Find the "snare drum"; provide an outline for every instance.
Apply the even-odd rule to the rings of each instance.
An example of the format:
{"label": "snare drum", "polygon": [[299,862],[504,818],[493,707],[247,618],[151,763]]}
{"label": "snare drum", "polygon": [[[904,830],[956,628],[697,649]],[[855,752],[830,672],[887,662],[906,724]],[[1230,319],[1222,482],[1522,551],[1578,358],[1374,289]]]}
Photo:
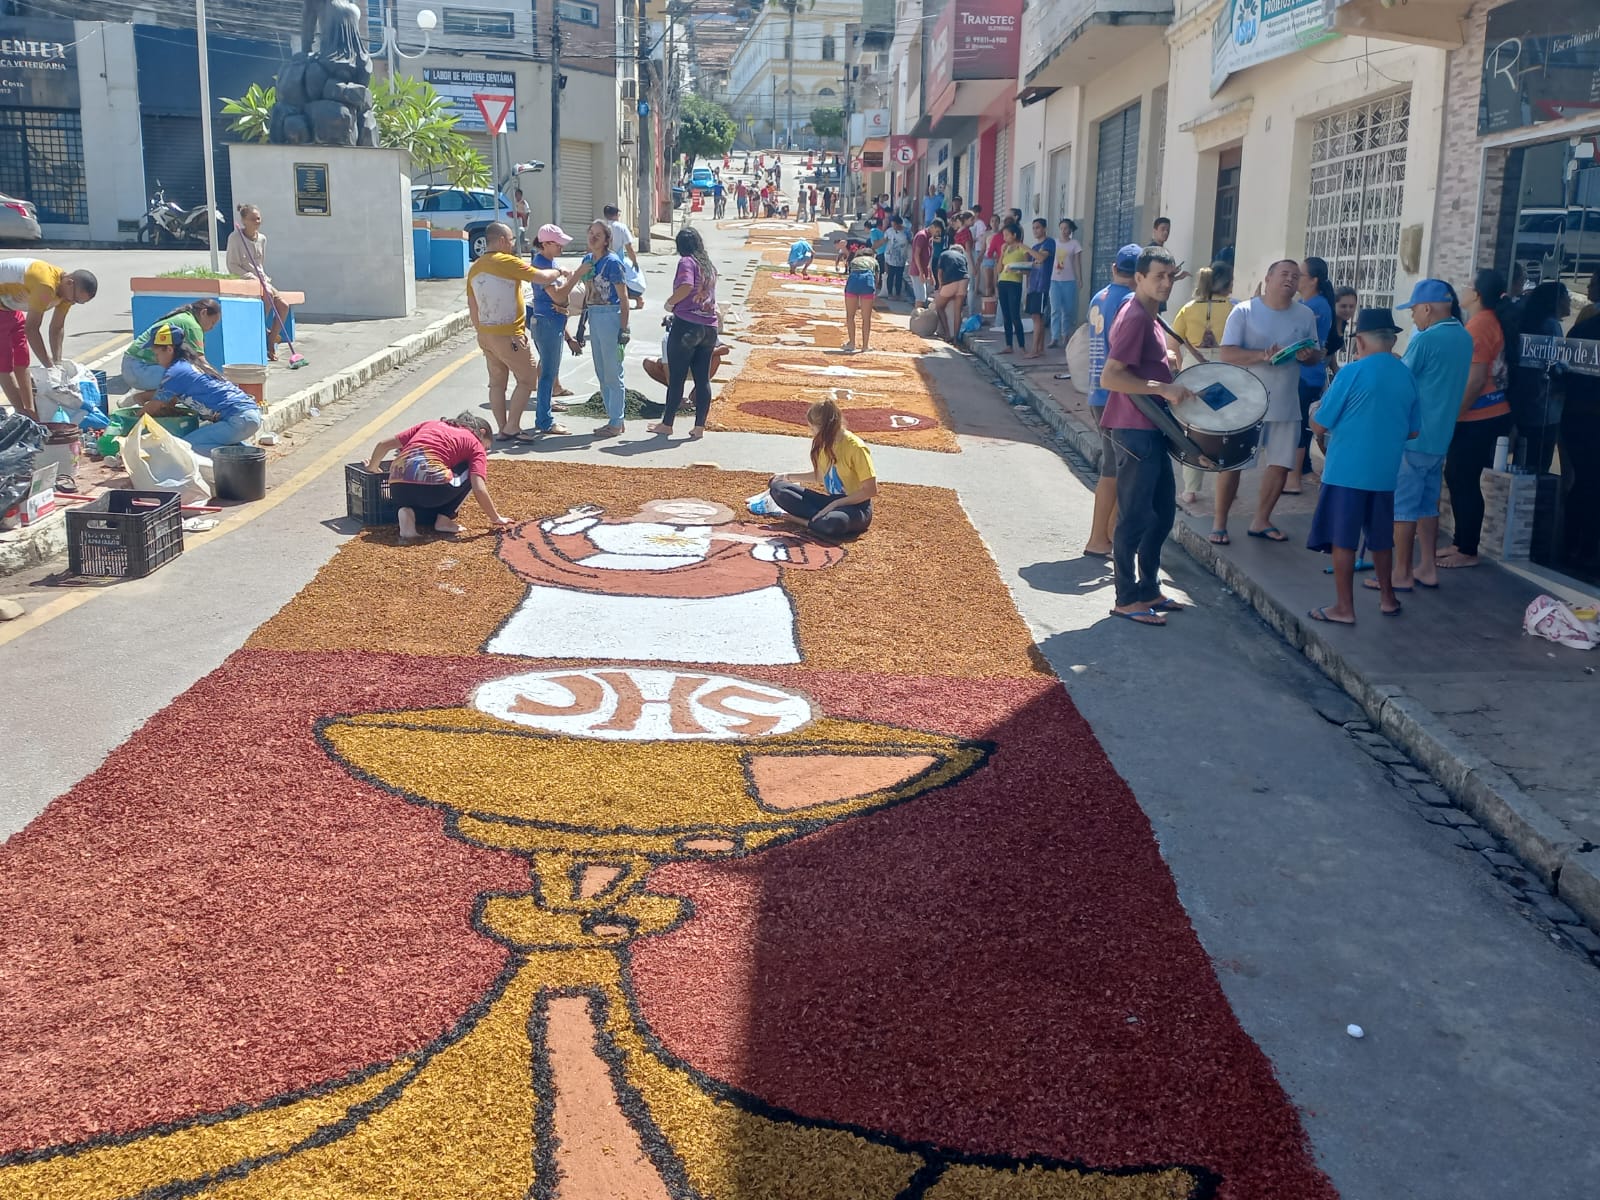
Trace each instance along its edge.
{"label": "snare drum", "polygon": [[[1231,471],[1249,464],[1254,457],[1268,404],[1267,387],[1253,374],[1244,368],[1218,362],[1206,362],[1189,367],[1178,374],[1174,381],[1197,395],[1169,408],[1188,440],[1201,450],[1209,465],[1196,460],[1192,447],[1169,441],[1169,453],[1180,463],[1206,471]],[[1197,396],[1213,384],[1220,384],[1233,394],[1234,400],[1216,409]]]}

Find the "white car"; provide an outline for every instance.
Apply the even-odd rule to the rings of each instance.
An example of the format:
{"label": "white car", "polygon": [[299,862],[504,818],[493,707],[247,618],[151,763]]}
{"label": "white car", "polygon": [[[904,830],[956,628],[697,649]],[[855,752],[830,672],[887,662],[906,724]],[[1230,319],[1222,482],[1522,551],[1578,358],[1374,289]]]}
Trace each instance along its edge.
{"label": "white car", "polygon": [[510,203],[504,195],[497,196],[492,190],[484,188],[469,189],[444,185],[421,184],[412,186],[412,211],[415,216],[425,218],[436,228],[465,230],[468,234],[470,259],[476,260],[484,251],[486,227],[497,220],[515,230],[517,225]]}
{"label": "white car", "polygon": [[26,200],[22,200],[0,193],[0,242],[36,242],[41,240],[41,231],[34,205]]}

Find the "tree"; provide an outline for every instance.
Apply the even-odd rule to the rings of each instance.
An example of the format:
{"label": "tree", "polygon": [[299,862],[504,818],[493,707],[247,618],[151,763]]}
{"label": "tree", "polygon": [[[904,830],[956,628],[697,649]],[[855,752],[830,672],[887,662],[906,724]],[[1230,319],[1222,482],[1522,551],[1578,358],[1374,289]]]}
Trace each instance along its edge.
{"label": "tree", "polygon": [[687,96],[682,100],[677,131],[677,150],[686,155],[691,168],[697,157],[715,158],[726,154],[733,144],[738,129],[729,113],[720,105],[696,96]]}
{"label": "tree", "polygon": [[844,136],[844,111],[837,107],[819,107],[810,113],[810,122],[813,132],[821,139]]}

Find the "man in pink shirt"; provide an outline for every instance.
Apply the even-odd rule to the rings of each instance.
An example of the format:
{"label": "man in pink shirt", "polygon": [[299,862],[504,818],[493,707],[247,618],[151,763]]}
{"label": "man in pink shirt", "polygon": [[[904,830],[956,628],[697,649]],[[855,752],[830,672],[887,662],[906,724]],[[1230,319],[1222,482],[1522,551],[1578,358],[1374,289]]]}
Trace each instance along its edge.
{"label": "man in pink shirt", "polygon": [[1157,315],[1170,296],[1177,269],[1175,257],[1159,246],[1148,246],[1140,256],[1135,272],[1134,295],[1122,306],[1110,330],[1100,384],[1110,392],[1100,426],[1115,449],[1118,519],[1112,542],[1116,602],[1110,614],[1142,625],[1166,625],[1166,614],[1184,607],[1162,595],[1159,583],[1160,556],[1176,515],[1176,486],[1166,438],[1130,399],[1130,393],[1156,396],[1172,404],[1193,396],[1189,389],[1174,382],[1169,352]]}
{"label": "man in pink shirt", "polygon": [[932,244],[930,228],[923,228],[912,237],[908,270],[914,302],[918,308],[926,308],[929,298],[929,280],[932,270]]}

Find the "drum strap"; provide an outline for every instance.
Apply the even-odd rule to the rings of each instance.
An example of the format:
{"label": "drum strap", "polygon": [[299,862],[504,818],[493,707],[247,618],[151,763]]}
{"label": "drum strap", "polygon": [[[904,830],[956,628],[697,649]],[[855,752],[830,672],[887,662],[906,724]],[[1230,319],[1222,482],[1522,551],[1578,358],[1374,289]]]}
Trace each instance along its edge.
{"label": "drum strap", "polygon": [[1130,400],[1140,411],[1174,447],[1186,447],[1197,460],[1206,460],[1205,451],[1190,439],[1160,398],[1151,395],[1134,393],[1129,395]]}

